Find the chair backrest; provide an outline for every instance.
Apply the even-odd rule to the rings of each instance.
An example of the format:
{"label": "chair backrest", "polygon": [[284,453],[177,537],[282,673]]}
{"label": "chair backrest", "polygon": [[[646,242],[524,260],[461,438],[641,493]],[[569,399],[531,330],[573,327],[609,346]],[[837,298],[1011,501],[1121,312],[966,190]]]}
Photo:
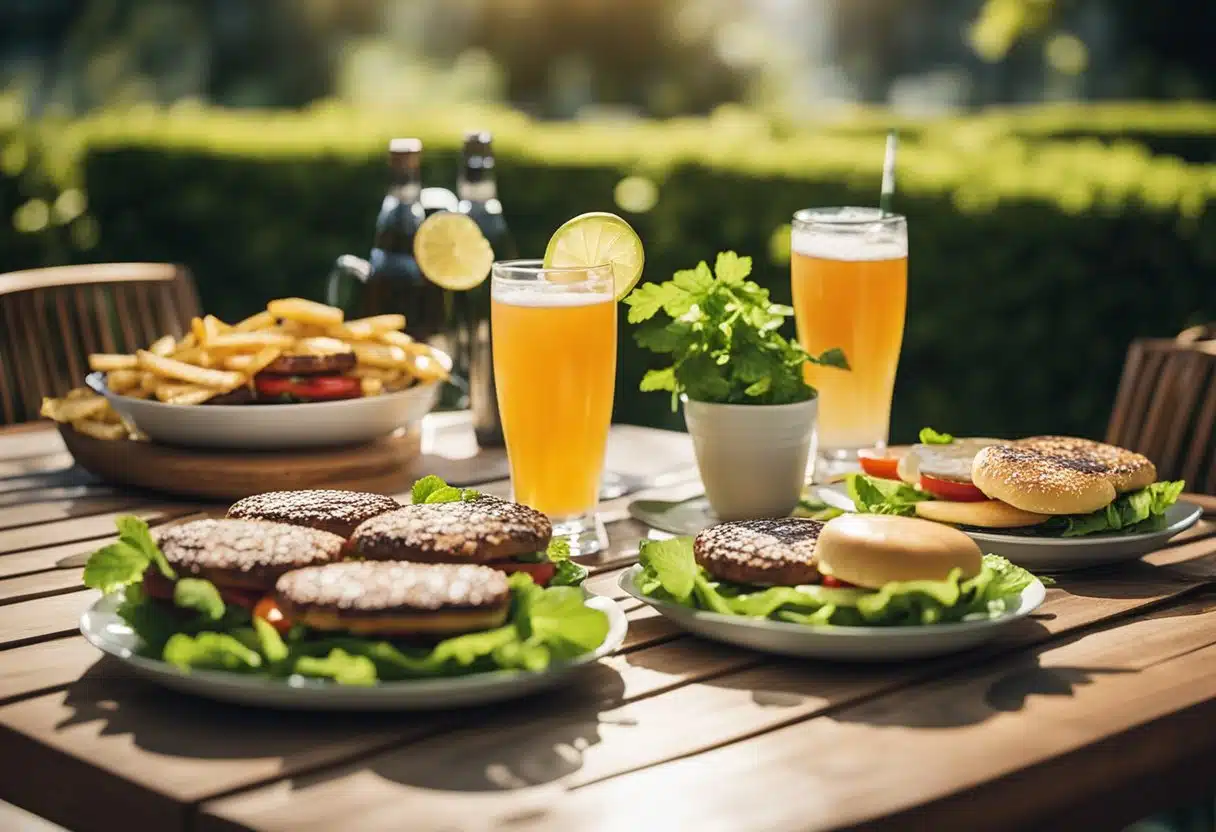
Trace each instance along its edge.
{"label": "chair backrest", "polygon": [[1188,491],[1216,495],[1216,325],[1189,328],[1175,339],[1136,339],[1129,349],[1107,433],[1107,441],[1145,454],[1156,464],[1161,479],[1185,479]]}
{"label": "chair backrest", "polygon": [[87,371],[89,353],[133,353],[165,334],[180,336],[188,331],[190,320],[199,313],[199,301],[193,280],[183,267],[158,263],[112,263],[27,270],[0,274],[0,423],[15,423],[37,418],[42,396],[57,396],[82,384]]}

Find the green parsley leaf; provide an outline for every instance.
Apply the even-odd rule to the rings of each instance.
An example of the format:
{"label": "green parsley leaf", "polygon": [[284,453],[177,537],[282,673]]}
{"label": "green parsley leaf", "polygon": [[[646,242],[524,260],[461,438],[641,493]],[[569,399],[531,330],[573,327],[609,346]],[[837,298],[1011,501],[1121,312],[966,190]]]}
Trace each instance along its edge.
{"label": "green parsley leaf", "polygon": [[411,491],[411,501],[416,504],[422,504],[428,502],[428,498],[434,492],[447,487],[447,483],[441,478],[435,475],[428,475],[415,482]]}
{"label": "green parsley leaf", "polygon": [[140,583],[150,561],[143,552],[131,545],[120,540],[96,551],[89,558],[84,570],[83,580],[87,587],[98,589],[105,595],[129,585]]}
{"label": "green parsley leaf", "polygon": [[193,578],[183,578],[175,582],[173,600],[176,607],[197,611],[204,618],[210,621],[219,621],[224,615],[226,607],[216,587],[209,580]]}
{"label": "green parsley leaf", "polygon": [[946,433],[940,433],[930,427],[921,428],[919,435],[919,441],[923,444],[930,445],[949,444],[953,443],[954,439],[953,435]]}
{"label": "green parsley leaf", "polygon": [[462,493],[461,489],[451,486],[444,486],[433,491],[427,496],[423,502],[427,504],[432,504],[454,502],[462,501]]}
{"label": "green parsley leaf", "polygon": [[811,356],[795,341],[787,340],[779,331],[793,313],[791,307],[771,302],[768,290],[748,279],[753,261],[729,251],[718,254],[713,271],[703,260],[693,269],[677,271],[668,282],[638,286],[626,299],[631,324],[644,324],[635,331],[635,340],[644,349],[669,358],[670,365],[651,369],[642,380],[640,390],[671,392],[674,411],[682,395],[696,401],[742,404],[785,404],[813,399],[817,392],[804,381],[803,368],[807,361],[848,369],[847,359],[839,349],[831,349],[818,356]]}

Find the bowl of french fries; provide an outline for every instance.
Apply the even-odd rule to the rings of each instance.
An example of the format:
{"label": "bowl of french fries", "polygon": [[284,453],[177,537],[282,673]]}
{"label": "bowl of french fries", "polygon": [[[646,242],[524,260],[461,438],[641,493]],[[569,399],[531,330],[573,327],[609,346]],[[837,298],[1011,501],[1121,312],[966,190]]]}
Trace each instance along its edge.
{"label": "bowl of french fries", "polygon": [[298,298],[273,300],[265,310],[232,325],[210,316],[194,319],[184,337],[165,336],[135,354],[96,354],[89,356],[90,373],[85,386],[59,399],[44,399],[42,414],[93,438],[117,440],[142,439],[179,446],[261,450],[333,446],[374,440],[420,420],[436,405],[440,385],[452,367],[449,356],[405,334],[405,317],[391,314],[347,321],[341,309]]}

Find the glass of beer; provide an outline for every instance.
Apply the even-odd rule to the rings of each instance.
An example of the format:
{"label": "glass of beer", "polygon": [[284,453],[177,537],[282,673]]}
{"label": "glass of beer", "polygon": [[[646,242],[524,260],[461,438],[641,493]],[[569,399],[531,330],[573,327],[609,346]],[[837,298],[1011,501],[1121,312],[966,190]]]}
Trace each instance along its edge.
{"label": "glass of beer", "polygon": [[491,301],[492,350],[498,402],[511,475],[513,499],[547,514],[554,523],[554,535],[567,537],[575,554],[594,552],[605,545],[603,529],[595,515],[613,404],[616,364],[617,318],[612,269],[607,265],[585,268],[544,268],[540,260],[515,260],[495,263],[492,270]]}
{"label": "glass of beer", "polygon": [[841,207],[808,209],[795,213],[792,226],[792,291],[798,335],[803,346],[814,355],[834,346],[844,349],[851,370],[806,364],[805,379],[819,391],[817,476],[855,465],[858,451],[887,445],[895,376],[903,337],[907,296],[907,225],[905,217],[870,208]]}

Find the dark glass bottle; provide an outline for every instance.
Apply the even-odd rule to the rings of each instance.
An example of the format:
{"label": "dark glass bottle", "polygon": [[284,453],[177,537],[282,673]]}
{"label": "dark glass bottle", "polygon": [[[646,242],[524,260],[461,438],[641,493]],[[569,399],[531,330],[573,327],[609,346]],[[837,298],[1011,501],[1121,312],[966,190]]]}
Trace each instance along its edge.
{"label": "dark glass bottle", "polygon": [[[496,447],[504,444],[497,402],[491,349],[490,314],[491,280],[487,279],[477,287],[456,297],[457,332],[469,369],[469,391],[475,434],[480,447]],[[491,246],[496,261],[518,258],[516,245],[506,222],[497,193],[490,132],[476,131],[465,134],[463,157],[457,184],[458,210],[474,219]]]}
{"label": "dark glass bottle", "polygon": [[425,216],[421,200],[421,141],[414,138],[399,138],[391,140],[389,148],[389,186],[377,216],[371,254],[367,261],[350,255],[339,257],[330,275],[327,297],[329,303],[343,308],[349,318],[389,313],[405,314],[408,332],[417,340],[432,341],[443,335],[446,319],[444,291],[424,276],[414,256],[414,237]]}

